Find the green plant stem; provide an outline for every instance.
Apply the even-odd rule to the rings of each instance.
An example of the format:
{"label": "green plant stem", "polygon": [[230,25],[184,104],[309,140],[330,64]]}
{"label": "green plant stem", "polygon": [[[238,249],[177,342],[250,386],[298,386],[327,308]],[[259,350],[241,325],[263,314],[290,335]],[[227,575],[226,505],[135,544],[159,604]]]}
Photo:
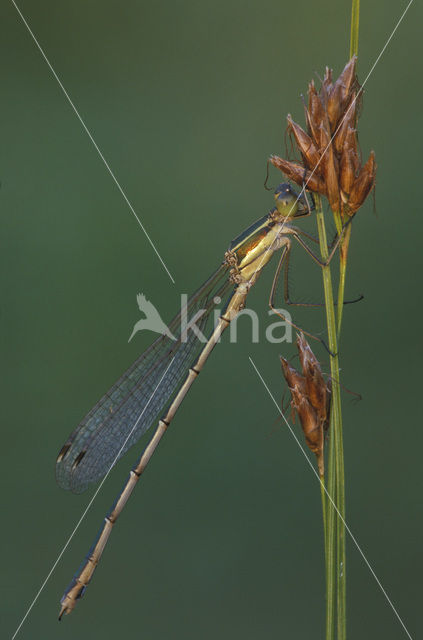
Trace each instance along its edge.
{"label": "green plant stem", "polygon": [[320,476],[320,484],[321,494],[322,508],[323,530],[324,538],[325,556],[325,560],[327,553],[327,530],[326,507],[326,499],[325,480],[324,476]]}
{"label": "green plant stem", "polygon": [[351,23],[350,49],[350,58],[354,55],[358,55],[359,28],[360,0],[352,0]]}
{"label": "green plant stem", "polygon": [[[346,271],[349,242],[351,231],[351,225],[349,225],[341,241],[339,251],[340,256],[339,273],[338,298],[337,301],[337,329],[338,341],[339,343],[342,321],[343,307],[345,288]],[[343,227],[342,215],[338,212],[333,212],[336,227],[338,235],[342,235]],[[345,239],[348,232],[348,240]]]}
{"label": "green plant stem", "polygon": [[322,507],[323,527],[325,539],[325,545],[326,543],[326,498],[325,485],[325,481],[324,476],[321,476],[320,479],[321,496],[322,500]]}
{"label": "green plant stem", "polygon": [[[348,252],[351,235],[351,225],[349,225],[345,232],[345,234],[340,246],[340,272],[338,289],[337,310],[337,320],[338,342],[340,336],[341,330],[346,276]],[[350,44],[350,58],[354,55],[358,55],[359,31],[360,0],[352,0],[351,19]],[[343,221],[339,212],[334,212],[334,218],[338,233],[341,233]]]}
{"label": "green plant stem", "polygon": [[[320,480],[321,498],[322,508],[323,530],[325,557],[325,563],[326,585],[329,585],[330,581],[330,576],[333,576],[334,570],[333,564],[329,565],[328,558],[328,538],[327,515],[326,513],[327,509],[327,498],[325,484],[325,477],[321,475]],[[332,640],[333,636],[334,621],[333,608],[333,583],[333,578],[332,581],[332,591],[330,599],[327,592],[326,597],[326,628],[327,632],[326,636],[326,640]],[[332,603],[329,608],[328,603]]]}
{"label": "green plant stem", "polygon": [[352,227],[350,224],[345,231],[343,239],[340,246],[339,280],[338,290],[337,311],[337,325],[338,343],[340,337],[342,322],[343,309],[344,305],[345,286],[347,266],[348,253]]}
{"label": "green plant stem", "polygon": [[[345,234],[340,246],[340,274],[338,290],[337,311],[337,317],[338,339],[339,340],[341,330],[346,276],[348,252],[351,235],[351,225],[349,225],[345,232]],[[359,31],[360,0],[352,0],[351,19],[350,44],[350,58],[354,55],[358,55]],[[334,216],[338,234],[341,233],[343,220],[341,216],[338,212],[334,212]]]}
{"label": "green plant stem", "polygon": [[[326,566],[327,580],[326,636],[327,640],[331,640],[333,636],[335,591],[334,583],[335,573],[337,588],[336,595],[338,640],[346,640],[346,593],[345,530],[344,467],[342,433],[342,417],[341,406],[337,332],[330,265],[322,268],[330,359],[330,364],[332,384],[332,398],[330,422],[330,437],[328,461],[328,495],[326,514],[327,530]],[[316,196],[316,218],[317,222],[321,255],[324,261],[328,258],[328,247],[321,198]],[[335,510],[338,516],[335,523]]]}
{"label": "green plant stem", "polygon": [[[336,551],[335,528],[335,514],[334,503],[326,497],[326,546],[325,550],[326,564],[327,589],[326,598],[326,640],[332,640],[334,635],[335,613],[335,555]],[[330,435],[329,440],[328,467],[328,474],[327,491],[328,495],[335,499],[335,438]],[[333,434],[333,419],[334,415],[331,410],[329,434]]]}
{"label": "green plant stem", "polygon": [[[344,457],[342,426],[342,413],[340,413],[340,422],[338,432],[336,452],[336,492],[338,513],[337,522],[337,589],[338,611],[337,625],[338,627],[338,640],[346,640],[346,547],[345,514],[345,480]],[[338,395],[340,396],[339,385],[338,386]]]}

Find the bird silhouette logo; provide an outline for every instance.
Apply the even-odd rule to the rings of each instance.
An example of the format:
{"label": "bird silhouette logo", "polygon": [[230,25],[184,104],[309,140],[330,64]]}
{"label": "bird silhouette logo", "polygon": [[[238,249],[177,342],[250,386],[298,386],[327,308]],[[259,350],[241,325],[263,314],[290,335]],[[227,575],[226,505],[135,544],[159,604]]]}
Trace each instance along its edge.
{"label": "bird silhouette logo", "polygon": [[145,329],[168,336],[171,339],[176,341],[175,336],[170,331],[166,324],[162,320],[159,313],[153,304],[140,292],[137,296],[137,301],[139,309],[145,316],[145,318],[140,319],[134,326],[132,333],[128,341],[128,344],[137,332]]}

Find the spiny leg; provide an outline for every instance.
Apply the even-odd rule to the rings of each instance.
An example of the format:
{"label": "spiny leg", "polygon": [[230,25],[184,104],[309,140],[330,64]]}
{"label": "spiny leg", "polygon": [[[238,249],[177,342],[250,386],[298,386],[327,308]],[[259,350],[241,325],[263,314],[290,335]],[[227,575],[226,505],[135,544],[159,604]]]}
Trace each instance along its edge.
{"label": "spiny leg", "polygon": [[[300,229],[295,228],[292,234],[297,241],[319,266],[323,267],[328,265],[332,259],[335,252],[338,247],[343,235],[343,231],[342,231],[340,236],[338,236],[335,244],[333,244],[330,255],[326,261],[322,261],[312,250],[301,237],[302,234],[314,241],[317,241],[314,237]],[[312,307],[319,307],[324,306],[323,303],[301,303],[291,302],[288,295],[288,299],[284,301],[289,305]],[[352,304],[362,300],[364,297],[361,293],[358,297],[352,300],[348,300],[343,302],[344,305],[348,304]],[[350,222],[350,221],[344,226],[343,230],[345,229]]]}
{"label": "spiny leg", "polygon": [[[306,237],[317,244],[319,244],[319,239],[317,238],[313,235],[301,229],[297,228],[295,228],[295,231],[302,235]],[[336,237],[333,242],[334,243],[338,236],[336,234]]]}
{"label": "spiny leg", "polygon": [[317,241],[314,237],[300,229],[296,227],[293,231],[292,234],[297,241],[306,251],[310,255],[314,261],[322,267],[328,266],[332,259],[338,247],[344,236],[344,233],[349,224],[351,224],[353,217],[351,217],[343,226],[340,234],[337,236],[336,241],[331,243],[330,252],[328,258],[324,261],[318,256],[314,252],[300,236],[303,235],[314,241]]}
{"label": "spiny leg", "polygon": [[[282,313],[280,309],[276,309],[274,305],[277,283],[279,279],[281,270],[285,262],[284,281],[284,289],[286,289],[287,283],[287,277],[289,262],[290,245],[286,244],[284,248],[274,276],[269,299],[269,305],[270,309],[284,321],[289,324],[298,331],[302,332],[309,337],[323,344],[327,351],[327,347],[322,339],[304,330],[290,320]],[[286,301],[285,294],[284,295],[285,302]]]}
{"label": "spiny leg", "polygon": [[[278,279],[282,266],[281,262],[285,260],[284,281],[284,301],[287,305],[292,306],[306,307],[317,308],[325,306],[323,303],[296,302],[291,300],[289,293],[289,282],[288,278],[289,270],[289,248],[287,257],[283,254],[279,263],[275,276],[276,280]],[[313,258],[315,258],[314,254],[307,245],[303,242],[301,238],[297,237],[297,233],[301,233],[314,240],[317,240],[308,234],[299,229],[296,229],[293,235]],[[353,300],[344,301],[343,304],[352,304],[362,300],[364,297],[362,294]],[[336,307],[338,303],[334,303]],[[318,263],[322,266],[320,262]]]}

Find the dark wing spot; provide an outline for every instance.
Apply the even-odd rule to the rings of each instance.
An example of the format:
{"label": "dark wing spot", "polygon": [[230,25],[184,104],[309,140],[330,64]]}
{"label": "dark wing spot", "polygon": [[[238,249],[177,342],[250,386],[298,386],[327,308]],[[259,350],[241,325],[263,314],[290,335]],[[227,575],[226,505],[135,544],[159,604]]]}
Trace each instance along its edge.
{"label": "dark wing spot", "polygon": [[86,453],[86,450],[82,450],[84,451],[81,451],[75,459],[75,460],[72,466],[72,471],[74,471],[78,465],[79,465]]}
{"label": "dark wing spot", "polygon": [[59,453],[57,457],[57,463],[62,461],[66,456],[71,446],[71,442],[67,442],[62,448]]}

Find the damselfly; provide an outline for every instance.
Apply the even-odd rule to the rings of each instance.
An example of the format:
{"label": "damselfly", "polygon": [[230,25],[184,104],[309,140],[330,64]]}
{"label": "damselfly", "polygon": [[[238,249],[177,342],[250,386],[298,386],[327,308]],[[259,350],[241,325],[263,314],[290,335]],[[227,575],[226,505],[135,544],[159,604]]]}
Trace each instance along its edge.
{"label": "damselfly", "polygon": [[[84,418],[62,448],[57,459],[56,474],[59,486],[77,493],[84,491],[89,484],[105,476],[126,451],[136,443],[158,417],[167,404],[166,412],[158,421],[156,430],[149,443],[131,471],[124,487],[105,519],[104,524],[85,561],[64,594],[59,619],[72,611],[91,579],[115,523],[181,403],[225,329],[244,307],[248,293],[275,252],[283,251],[275,276],[269,304],[273,307],[277,279],[283,266],[288,264],[292,238],[298,241],[317,263],[323,264],[304,241],[303,236],[314,238],[292,224],[291,219],[309,215],[310,210],[305,197],[298,197],[289,184],[283,183],[275,191],[276,208],[253,224],[232,242],[219,268],[189,299],[185,308],[169,324],[170,333],[176,340],[163,334],[145,351]],[[184,335],[181,329],[181,313],[192,315],[200,311],[197,327],[209,335],[206,344],[199,342],[194,332]],[[214,327],[209,327],[214,310],[227,295],[228,297]],[[331,259],[337,247],[339,239],[331,250]]]}

